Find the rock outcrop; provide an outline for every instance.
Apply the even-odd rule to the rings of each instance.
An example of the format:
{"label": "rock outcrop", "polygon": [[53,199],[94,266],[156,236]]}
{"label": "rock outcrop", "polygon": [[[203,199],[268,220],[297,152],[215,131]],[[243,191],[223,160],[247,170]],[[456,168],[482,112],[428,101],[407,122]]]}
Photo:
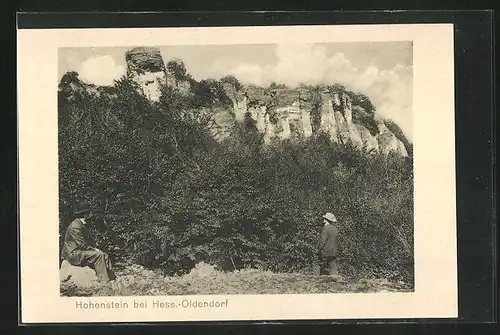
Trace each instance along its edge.
{"label": "rock outcrop", "polygon": [[139,84],[145,95],[152,101],[158,101],[161,94],[161,87],[164,85],[176,88],[180,91],[186,93],[190,91],[190,86],[189,81],[176,77],[176,75],[167,69],[160,51],[158,48],[148,47],[138,47],[127,51],[125,58],[127,66],[127,78]]}
{"label": "rock outcrop", "polygon": [[79,78],[78,73],[74,72],[68,72],[63,75],[58,86],[59,92],[65,96],[70,101],[75,99],[77,94],[99,95],[104,89],[103,87],[99,87],[91,84],[86,83]]}
{"label": "rock outcrop", "polygon": [[96,274],[94,270],[88,267],[82,267],[74,266],[65,260],[63,260],[60,269],[60,281],[70,285],[74,285],[78,287],[90,287],[96,284],[98,281]]}
{"label": "rock outcrop", "polygon": [[148,98],[154,101],[158,101],[161,94],[161,86],[167,84],[167,74],[164,62],[160,50],[156,48],[147,48],[141,47],[139,48],[134,48],[128,51],[125,56],[127,67],[127,76],[129,79],[138,83]]}
{"label": "rock outcrop", "polygon": [[[394,153],[406,157],[410,149],[411,145],[402,132],[393,122],[380,119],[373,113],[373,107],[366,96],[347,91],[339,85],[318,87],[280,88],[266,88],[250,85],[238,87],[231,83],[225,81],[222,85],[223,93],[232,101],[232,108],[204,108],[208,111],[200,111],[200,115],[210,113],[214,122],[214,135],[219,139],[226,138],[234,121],[242,122],[248,114],[255,122],[257,130],[264,135],[264,142],[269,144],[273,141],[311,136],[318,133],[324,133],[334,142],[351,144],[366,152],[387,154]],[[165,64],[159,49],[148,47],[138,47],[128,51],[125,56],[127,67],[127,77],[138,84],[140,88],[151,101],[159,101],[162,86],[172,87],[185,94],[191,94],[191,80],[181,60],[172,60]],[[104,88],[84,83],[78,79],[78,73],[70,72],[63,77],[59,86],[60,91],[70,97],[72,93],[83,91],[99,95]],[[103,91],[111,96],[113,91]]]}
{"label": "rock outcrop", "polygon": [[257,130],[264,134],[264,142],[269,143],[277,139],[287,139],[301,137],[308,137],[316,133],[326,133],[333,142],[346,144],[350,143],[356,147],[370,153],[380,152],[386,155],[392,152],[405,157],[409,155],[407,149],[401,140],[389,130],[382,119],[378,119],[371,113],[366,111],[360,106],[353,105],[351,98],[346,91],[325,89],[319,95],[321,101],[314,101],[313,92],[307,89],[265,89],[251,86],[246,88],[243,92],[237,92],[232,87],[225,85],[226,94],[230,97],[233,103],[233,110],[236,121],[242,121],[248,113],[256,123]]}

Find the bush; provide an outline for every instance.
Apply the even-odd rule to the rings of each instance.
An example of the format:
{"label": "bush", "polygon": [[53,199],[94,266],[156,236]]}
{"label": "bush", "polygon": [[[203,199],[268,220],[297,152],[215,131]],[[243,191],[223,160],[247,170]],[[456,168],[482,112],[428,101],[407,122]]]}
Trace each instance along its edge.
{"label": "bush", "polygon": [[[411,282],[413,278],[413,177],[411,161],[398,157],[365,154],[353,147],[332,143],[322,135],[265,146],[251,119],[233,128],[232,135],[222,143],[215,142],[209,134],[209,121],[200,115],[192,97],[164,88],[162,97],[158,103],[150,103],[132,83],[124,79],[115,83],[113,95],[93,96],[82,94],[71,100],[61,95],[59,102],[59,152],[61,233],[69,222],[68,207],[76,201],[91,200],[100,211],[92,232],[97,245],[110,253],[116,261],[133,261],[146,267],[162,269],[166,274],[187,273],[196,262],[203,261],[213,264],[224,270],[251,267],[280,272],[310,272],[322,223],[321,214],[331,210],[341,220],[339,225],[341,246],[339,261],[342,273],[355,277],[382,276]],[[205,90],[207,107],[211,105],[210,94],[219,94],[215,82],[204,82],[205,87],[214,86],[214,90]]]}

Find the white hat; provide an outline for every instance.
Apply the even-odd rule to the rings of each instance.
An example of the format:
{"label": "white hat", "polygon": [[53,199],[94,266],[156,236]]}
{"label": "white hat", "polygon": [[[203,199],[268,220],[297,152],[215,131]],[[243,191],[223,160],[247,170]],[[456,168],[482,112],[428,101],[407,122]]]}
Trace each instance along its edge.
{"label": "white hat", "polygon": [[333,215],[335,214],[329,213],[325,213],[327,214],[323,215],[323,218],[327,219],[329,221],[333,222],[337,222],[337,220],[335,216]]}

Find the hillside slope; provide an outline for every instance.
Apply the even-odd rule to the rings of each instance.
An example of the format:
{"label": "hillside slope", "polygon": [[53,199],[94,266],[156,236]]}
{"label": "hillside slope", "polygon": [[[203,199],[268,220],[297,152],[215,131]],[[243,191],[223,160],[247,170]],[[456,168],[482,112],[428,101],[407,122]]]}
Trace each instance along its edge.
{"label": "hillside slope", "polygon": [[[368,98],[335,85],[296,88],[276,87],[262,88],[239,84],[235,77],[193,81],[178,62],[162,67],[157,55],[153,62],[154,76],[145,75],[148,56],[134,64],[131,78],[122,78],[109,87],[98,87],[81,82],[76,73],[69,73],[61,80],[58,100],[59,126],[59,207],[61,239],[72,216],[72,206],[79,201],[89,201],[98,213],[92,225],[90,237],[96,246],[118,261],[128,260],[171,276],[186,274],[201,260],[227,270],[234,269],[228,261],[233,259],[236,267],[265,269],[275,273],[308,271],[314,259],[324,213],[333,212],[341,220],[339,262],[345,276],[389,278],[409,282],[413,280],[413,160],[403,155],[402,143],[391,129],[378,118]],[[214,138],[212,124],[213,119],[222,126],[227,125],[226,139]],[[368,145],[396,155],[367,154]],[[171,86],[158,72],[173,70]],[[154,89],[145,94],[141,83]],[[146,80],[135,82],[136,74]],[[158,89],[157,99],[149,98]]]}

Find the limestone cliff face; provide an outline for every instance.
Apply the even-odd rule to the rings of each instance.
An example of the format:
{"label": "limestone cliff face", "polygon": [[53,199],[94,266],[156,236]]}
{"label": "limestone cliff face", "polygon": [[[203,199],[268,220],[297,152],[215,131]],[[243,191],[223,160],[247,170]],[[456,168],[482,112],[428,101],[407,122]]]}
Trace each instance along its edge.
{"label": "limestone cliff face", "polygon": [[379,152],[386,155],[393,152],[406,157],[408,153],[406,148],[402,141],[388,129],[383,120],[378,120],[358,106],[353,106],[350,95],[343,91],[332,91],[326,90],[320,93],[321,99],[319,105],[313,101],[311,92],[306,89],[289,89],[267,90],[250,87],[241,92],[236,92],[231,87],[225,86],[226,93],[233,100],[233,110],[236,121],[241,121],[247,113],[255,120],[257,129],[264,134],[264,142],[269,143],[275,140],[299,137],[307,137],[319,132],[326,133],[332,141],[339,143],[350,143],[367,152]]}
{"label": "limestone cliff face", "polygon": [[162,57],[160,50],[156,48],[146,47],[139,47],[128,50],[125,56],[127,67],[127,77],[131,80],[139,84],[145,95],[152,101],[158,101],[161,94],[161,86],[165,85],[176,88],[183,92],[188,92],[190,88],[189,82],[177,79],[174,74],[167,70]]}
{"label": "limestone cliff face", "polygon": [[[322,96],[323,106],[321,112],[321,123],[320,130],[329,133],[332,141],[344,143],[351,143],[355,146],[368,152],[379,152],[386,155],[393,152],[405,157],[409,155],[402,141],[399,139],[388,129],[383,120],[374,118],[369,121],[377,125],[377,132],[372,133],[364,124],[353,122],[353,108],[350,96],[344,92],[323,92]],[[359,107],[355,110],[359,113],[361,109]]]}
{"label": "limestone cliff face", "polygon": [[167,73],[160,50],[156,48],[149,48],[142,47],[138,48],[134,48],[128,51],[125,56],[127,67],[127,76],[129,79],[138,83],[148,98],[154,101],[158,100],[161,94],[160,86],[167,84]]}
{"label": "limestone cliff face", "polygon": [[[317,133],[326,133],[332,141],[345,144],[350,143],[364,151],[383,154],[396,153],[402,156],[408,156],[408,141],[404,139],[407,146],[402,142],[401,133],[397,137],[398,130],[375,116],[371,110],[364,110],[361,103],[355,104],[352,100],[357,94],[335,86],[326,87],[320,92],[319,88],[303,87],[294,89],[282,88],[265,88],[249,85],[237,89],[231,83],[223,83],[222,87],[225,94],[232,102],[232,110],[226,110],[219,107],[215,109],[208,108],[206,112],[211,114],[216,127],[215,136],[221,139],[228,135],[233,121],[242,122],[247,114],[255,121],[257,129],[263,134],[265,143],[287,139],[312,136]],[[166,85],[184,93],[191,94],[190,82],[186,77],[169,70],[171,63],[166,67],[159,48],[140,47],[131,49],[126,53],[127,77],[136,82],[148,98],[153,101],[159,101],[162,86]],[[71,92],[84,91],[100,94],[101,88],[86,84],[77,79],[77,73],[67,73],[60,82],[60,91],[70,96]]]}

